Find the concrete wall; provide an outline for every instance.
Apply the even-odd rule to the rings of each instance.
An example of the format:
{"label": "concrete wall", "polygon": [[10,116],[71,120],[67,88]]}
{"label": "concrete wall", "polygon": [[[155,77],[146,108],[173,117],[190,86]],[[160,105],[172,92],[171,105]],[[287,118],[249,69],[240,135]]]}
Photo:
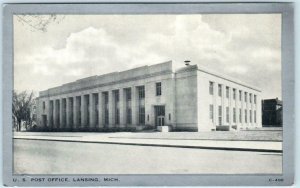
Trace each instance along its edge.
{"label": "concrete wall", "polygon": [[[40,92],[40,96],[39,99],[40,103],[45,102],[47,107],[43,113],[41,104],[38,108],[39,113],[37,117],[41,118],[42,114],[47,115],[49,120],[50,111],[49,104],[50,100],[54,101],[69,98],[81,97],[83,99],[85,95],[89,95],[90,103],[89,108],[92,109],[91,104],[93,100],[92,96],[97,93],[99,97],[99,103],[98,107],[99,111],[99,124],[95,126],[102,129],[103,125],[103,116],[102,101],[101,97],[103,92],[109,92],[109,101],[110,113],[109,115],[110,123],[109,127],[115,127],[114,122],[114,110],[111,108],[114,107],[113,92],[115,90],[119,90],[120,96],[120,104],[123,104],[124,97],[121,97],[125,88],[132,88],[132,123],[129,127],[134,127],[138,126],[137,92],[136,89],[137,86],[145,86],[145,124],[154,126],[154,105],[165,105],[165,112],[166,116],[165,121],[167,125],[173,125],[175,117],[174,102],[174,83],[172,69],[172,63],[170,62],[160,64],[151,66],[146,66],[118,73],[113,73],[105,75],[87,78],[55,88]],[[72,128],[77,128],[82,127],[81,125],[89,127],[95,127],[92,122],[94,121],[90,118],[89,125],[87,125],[86,115],[87,113],[85,108],[86,104],[85,100],[81,100],[81,123]],[[156,96],[156,89],[155,84],[160,81],[162,85],[162,96]],[[120,120],[122,120],[118,126],[125,127],[124,111],[120,110]],[[60,127],[71,128],[62,124]],[[59,116],[62,118],[67,118],[64,116]],[[43,126],[40,122],[38,126]],[[59,121],[62,123],[68,121]],[[169,113],[171,118],[169,120]]]}
{"label": "concrete wall", "polygon": [[[261,92],[257,89],[251,86],[244,85],[239,83],[217,75],[211,74],[205,71],[198,70],[198,124],[200,131],[209,131],[217,128],[219,124],[218,117],[218,106],[222,106],[222,126],[228,126],[230,130],[235,126],[237,126],[237,129],[243,129],[261,127]],[[213,104],[214,108],[214,118],[213,122],[210,118],[209,109],[209,104]],[[214,84],[214,95],[209,95],[209,83],[211,80]],[[218,84],[222,84],[222,97],[218,97]],[[226,107],[230,108],[229,109],[229,120],[227,123],[226,112]],[[234,107],[236,110],[236,122],[233,121],[233,111]],[[226,87],[229,87],[229,98],[226,97]],[[239,121],[239,108],[242,111],[241,116],[242,122]],[[239,100],[239,91],[242,91],[242,101]],[[233,88],[236,92],[236,99],[233,99]],[[245,109],[247,109],[247,122],[245,122]],[[254,113],[256,110],[256,124],[254,121]],[[245,102],[245,92],[247,92],[247,102]],[[250,123],[250,111],[252,114],[252,120]],[[254,104],[254,94],[256,97],[256,104]],[[250,104],[250,94],[252,98]]]}
{"label": "concrete wall", "polygon": [[[172,62],[167,62],[160,64],[136,68],[131,70],[86,78],[54,88],[40,92],[40,96],[37,101],[37,126],[44,127],[42,120],[42,115],[47,115],[47,126],[53,127],[57,127],[58,123],[51,125],[51,116],[53,116],[53,120],[59,119],[59,126],[65,128],[104,128],[104,107],[103,92],[107,92],[109,97],[109,128],[120,127],[136,127],[154,126],[155,122],[154,105],[165,105],[165,124],[172,126],[175,130],[208,131],[216,130],[219,125],[218,116],[218,106],[222,106],[222,113],[221,126],[226,126],[232,129],[235,125],[238,130],[250,128],[261,127],[261,100],[260,91],[255,88],[221,75],[210,72],[195,65],[191,65],[180,69],[173,73]],[[145,86],[145,126],[138,125],[138,101],[137,86]],[[132,124],[126,125],[125,99],[124,90],[131,87],[132,97]],[[115,102],[113,96],[114,91],[119,89],[120,124],[115,125],[114,112]],[[99,123],[95,125],[95,107],[93,106],[95,94],[98,94],[98,115]],[[156,83],[161,81],[162,95],[156,97]],[[209,108],[210,103],[214,106],[214,117],[213,121],[210,119]],[[209,95],[209,81],[214,82],[214,95]],[[57,100],[60,104],[60,108],[58,113],[56,109],[51,109],[49,101],[53,101],[53,107],[57,106]],[[222,97],[218,97],[218,84],[222,84]],[[233,122],[233,108],[236,108],[236,123]],[[69,112],[73,112],[73,125],[70,124]],[[73,98],[73,109],[70,109],[69,100],[64,100]],[[226,107],[229,107],[229,121],[226,120]],[[236,88],[236,100],[233,99],[233,88]],[[245,121],[245,109],[247,109],[248,117],[247,124]],[[229,87],[229,98],[226,98],[226,87]],[[242,100],[239,102],[239,91],[242,90]],[[241,114],[242,122],[239,121],[239,108],[242,112]],[[248,101],[244,102],[245,92],[247,92]],[[249,102],[249,93],[252,93],[252,103]],[[254,111],[256,111],[256,123],[254,123]],[[252,114],[252,122],[249,121],[250,115],[250,109]],[[77,99],[81,99],[81,106],[80,108]],[[258,96],[254,105],[254,95]],[[45,110],[41,107],[45,101]],[[67,109],[61,108],[65,105]],[[79,118],[79,111],[82,112]]]}
{"label": "concrete wall", "polygon": [[175,99],[176,107],[176,129],[179,130],[188,130],[197,131],[198,129],[198,122],[197,118],[198,110],[197,105],[198,97],[197,99],[198,94],[197,87],[197,71],[194,69],[184,68],[176,72],[176,90],[175,88],[176,94],[176,101]]}

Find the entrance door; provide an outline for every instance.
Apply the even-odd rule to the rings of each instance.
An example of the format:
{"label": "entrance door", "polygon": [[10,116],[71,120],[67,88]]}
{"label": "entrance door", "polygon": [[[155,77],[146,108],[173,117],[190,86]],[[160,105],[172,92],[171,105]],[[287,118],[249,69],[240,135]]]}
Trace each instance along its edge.
{"label": "entrance door", "polygon": [[47,125],[47,115],[42,115],[42,119],[43,127],[46,127]]}
{"label": "entrance door", "polygon": [[162,116],[158,116],[157,118],[158,126],[164,126],[165,122],[164,124],[164,118],[166,117]]}
{"label": "entrance door", "polygon": [[165,106],[163,105],[156,105],[158,106],[154,106],[155,114],[155,127],[164,125],[165,123]]}

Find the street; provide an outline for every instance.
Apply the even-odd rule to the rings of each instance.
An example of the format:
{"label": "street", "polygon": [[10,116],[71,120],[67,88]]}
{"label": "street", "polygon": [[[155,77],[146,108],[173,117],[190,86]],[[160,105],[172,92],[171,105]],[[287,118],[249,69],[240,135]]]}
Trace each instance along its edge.
{"label": "street", "polygon": [[14,172],[17,174],[175,174],[252,174],[279,174],[282,170],[282,153],[238,151],[213,150],[184,148],[175,148],[151,146],[139,146],[112,144],[92,143],[71,142],[49,141],[14,139]]}

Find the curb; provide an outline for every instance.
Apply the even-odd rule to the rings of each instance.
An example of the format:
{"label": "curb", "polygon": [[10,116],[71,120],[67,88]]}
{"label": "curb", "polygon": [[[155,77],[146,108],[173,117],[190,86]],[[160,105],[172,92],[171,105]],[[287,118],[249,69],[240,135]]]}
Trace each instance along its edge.
{"label": "curb", "polygon": [[144,146],[164,147],[183,148],[201,149],[218,150],[237,151],[241,151],[260,152],[265,152],[278,153],[282,153],[282,150],[268,149],[263,149],[243,148],[237,148],[221,147],[201,146],[191,146],[177,145],[157,144],[136,143],[127,143],[117,142],[97,141],[82,141],[72,140],[52,139],[44,139],[24,138],[12,138],[14,139],[27,140],[31,140],[50,141],[71,142],[89,143],[93,143],[112,144],[125,145]]}

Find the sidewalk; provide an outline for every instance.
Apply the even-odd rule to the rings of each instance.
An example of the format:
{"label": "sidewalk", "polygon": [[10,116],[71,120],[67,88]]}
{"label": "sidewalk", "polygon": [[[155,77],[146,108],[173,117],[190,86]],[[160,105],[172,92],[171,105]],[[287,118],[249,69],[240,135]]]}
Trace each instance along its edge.
{"label": "sidewalk", "polygon": [[[23,132],[19,133],[14,133],[14,139],[42,140],[49,141],[77,142],[92,143],[117,144],[146,146],[169,147],[192,148],[205,149],[225,150],[242,151],[270,152],[282,153],[282,142],[274,141],[236,141],[214,140],[190,140],[186,138],[184,139],[160,139],[142,138],[138,137],[138,133],[78,133],[80,132],[72,133],[38,133]],[[162,134],[161,136],[162,138],[164,133],[152,133],[155,134]]]}

